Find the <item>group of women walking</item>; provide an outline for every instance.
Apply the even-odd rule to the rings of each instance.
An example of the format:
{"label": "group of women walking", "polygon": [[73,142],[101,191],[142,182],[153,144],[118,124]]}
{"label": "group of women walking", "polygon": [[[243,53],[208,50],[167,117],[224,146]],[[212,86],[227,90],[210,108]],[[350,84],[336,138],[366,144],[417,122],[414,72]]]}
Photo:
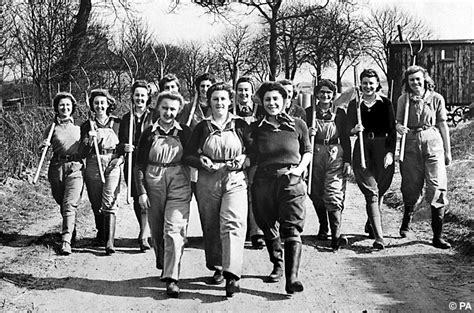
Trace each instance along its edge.
{"label": "group of women walking", "polygon": [[[236,84],[236,97],[231,86],[206,73],[196,79],[196,95],[194,101],[186,103],[179,92],[179,79],[173,75],[166,75],[159,84],[163,91],[158,96],[155,109],[150,110],[151,94],[147,81],[136,81],[131,88],[132,110],[121,119],[113,116],[115,101],[105,89],[92,90],[88,100],[93,116],[80,127],[74,125],[73,115],[77,102],[70,93],[58,92],[53,102],[56,115],[52,139],[43,141],[43,145],[53,145],[53,154],[48,175],[54,198],[60,206],[63,218],[61,254],[70,255],[75,225],[75,215],[85,182],[97,229],[96,242],[105,246],[106,255],[115,252],[114,241],[117,199],[123,167],[127,179],[132,172],[131,189],[134,210],[140,227],[138,242],[141,252],[150,249],[147,236],[149,231],[161,278],[166,284],[166,292],[171,298],[179,295],[179,273],[185,244],[192,194],[196,197],[203,233],[206,267],[213,272],[208,284],[225,284],[226,297],[230,297],[239,291],[247,229],[256,247],[266,246],[273,268],[266,282],[277,282],[285,275],[285,289],[288,294],[303,291],[304,287],[298,276],[302,247],[301,237],[305,220],[307,195],[313,203],[319,220],[318,240],[331,239],[331,247],[335,251],[348,242],[342,231],[346,179],[353,168],[357,183],[366,200],[367,222],[364,229],[374,241],[374,249],[385,249],[380,205],[393,177],[396,132],[406,137],[404,159],[401,163],[402,191],[405,207],[400,236],[407,237],[413,210],[426,181],[426,197],[432,209],[433,246],[445,249],[451,246],[441,238],[446,194],[446,166],[451,160],[449,137],[444,99],[429,87],[429,77],[423,67],[413,66],[407,69],[404,78],[404,94],[399,98],[396,115],[391,101],[377,93],[381,89],[379,77],[373,69],[365,70],[360,74],[362,96],[360,101],[350,101],[347,110],[333,106],[337,88],[331,80],[321,80],[314,90],[316,100],[305,110],[293,102],[295,91],[291,81],[264,82],[257,91],[251,77],[241,77]],[[359,135],[352,154],[350,139],[351,135]]]}

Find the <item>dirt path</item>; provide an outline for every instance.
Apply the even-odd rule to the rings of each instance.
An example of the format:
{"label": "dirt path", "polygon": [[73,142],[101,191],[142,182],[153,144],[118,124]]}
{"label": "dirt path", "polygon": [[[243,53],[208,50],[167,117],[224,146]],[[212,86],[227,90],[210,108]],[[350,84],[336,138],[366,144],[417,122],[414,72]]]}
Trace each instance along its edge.
{"label": "dirt path", "polygon": [[430,247],[431,232],[422,232],[428,227],[426,214],[417,214],[416,218],[421,221],[415,239],[399,239],[398,232],[401,216],[400,212],[384,207],[383,218],[387,249],[377,252],[371,250],[372,241],[363,235],[363,229],[366,216],[362,196],[354,184],[349,183],[342,231],[348,235],[351,245],[336,253],[330,251],[328,242],[316,241],[317,217],[312,209],[308,210],[300,274],[305,288],[305,292],[289,297],[284,293],[284,281],[274,284],[263,283],[263,279],[271,269],[266,250],[254,250],[246,248],[241,286],[243,292],[230,299],[225,299],[223,287],[207,285],[204,280],[212,273],[205,268],[199,221],[194,204],[189,229],[189,244],[184,253],[180,286],[182,291],[179,299],[168,299],[164,293],[164,284],[158,280],[159,273],[154,267],[154,257],[152,251],[141,255],[136,247],[135,240],[138,230],[133,212],[125,203],[122,197],[118,217],[117,245],[118,253],[109,257],[104,256],[103,250],[91,247],[89,239],[94,235],[90,210],[80,216],[79,240],[73,254],[68,257],[58,256],[53,249],[43,243],[54,242],[53,234],[59,231],[59,213],[45,223],[32,227],[23,234],[27,239],[47,233],[37,241],[42,244],[20,244],[21,239],[10,242],[0,248],[0,260],[2,264],[0,286],[0,310],[61,311],[260,311],[372,311],[376,310],[423,311],[449,311],[450,302],[456,303],[458,309],[461,302],[474,306],[472,260],[456,255],[454,251],[444,251]]}

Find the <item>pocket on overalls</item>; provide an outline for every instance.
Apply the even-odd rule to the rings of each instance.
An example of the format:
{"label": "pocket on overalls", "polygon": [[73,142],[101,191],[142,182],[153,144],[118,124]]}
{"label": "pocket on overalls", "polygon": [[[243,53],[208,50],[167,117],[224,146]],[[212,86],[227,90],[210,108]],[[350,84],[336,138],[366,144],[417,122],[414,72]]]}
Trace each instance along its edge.
{"label": "pocket on overalls", "polygon": [[426,138],[424,142],[425,147],[427,155],[438,155],[444,153],[444,149],[443,142],[441,135],[438,131],[437,129],[429,129],[431,130],[425,131],[426,135]]}

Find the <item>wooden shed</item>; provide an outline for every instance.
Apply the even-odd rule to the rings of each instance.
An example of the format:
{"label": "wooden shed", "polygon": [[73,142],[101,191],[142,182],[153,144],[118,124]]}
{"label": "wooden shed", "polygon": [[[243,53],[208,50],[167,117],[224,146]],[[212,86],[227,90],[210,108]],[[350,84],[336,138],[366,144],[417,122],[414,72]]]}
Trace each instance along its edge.
{"label": "wooden shed", "polygon": [[[422,41],[423,47],[421,52],[417,53],[420,49],[420,42],[416,41],[412,42],[412,46],[416,59],[416,64],[426,68],[433,79],[435,83],[435,90],[439,93],[444,96],[448,109],[451,113],[459,107],[466,108],[472,103],[474,103],[474,39],[467,40],[430,40]],[[388,77],[389,82],[393,81],[394,87],[393,96],[394,102],[401,95],[401,84],[403,72],[413,63],[413,56],[411,55],[410,44],[406,41],[401,42],[393,42],[389,44]]]}

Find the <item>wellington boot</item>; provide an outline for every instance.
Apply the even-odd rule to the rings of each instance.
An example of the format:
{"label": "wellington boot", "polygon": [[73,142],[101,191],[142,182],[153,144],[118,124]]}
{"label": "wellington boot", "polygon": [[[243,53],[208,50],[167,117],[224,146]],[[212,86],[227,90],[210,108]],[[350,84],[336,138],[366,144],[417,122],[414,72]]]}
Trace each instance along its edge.
{"label": "wellington boot", "polygon": [[107,213],[105,214],[104,215],[104,229],[105,241],[106,241],[105,245],[105,249],[106,255],[110,255],[114,253],[115,253],[114,241],[115,231],[116,222],[116,218],[115,214]]}
{"label": "wellington boot", "polygon": [[286,280],[285,289],[288,294],[292,294],[295,292],[300,292],[304,290],[302,282],[298,280],[298,275],[300,263],[301,256],[302,246],[301,242],[293,241],[288,241],[284,243],[284,248],[285,270],[285,274]]}
{"label": "wellington boot", "polygon": [[279,281],[283,275],[283,251],[281,242],[280,238],[276,238],[271,240],[265,240],[270,259],[273,264],[273,268],[271,274],[266,278],[266,282],[270,283],[274,283]]}

